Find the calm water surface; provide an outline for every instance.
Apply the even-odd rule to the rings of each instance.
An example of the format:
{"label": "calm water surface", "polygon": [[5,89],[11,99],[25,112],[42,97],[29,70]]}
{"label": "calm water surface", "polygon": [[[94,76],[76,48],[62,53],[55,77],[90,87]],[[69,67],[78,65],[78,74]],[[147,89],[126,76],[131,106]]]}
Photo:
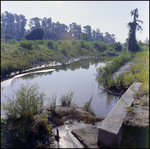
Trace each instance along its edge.
{"label": "calm water surface", "polygon": [[[96,75],[96,69],[100,66],[105,66],[105,62],[111,58],[98,57],[94,57],[92,58],[78,61],[67,65],[52,67],[50,68],[55,68],[55,71],[46,73],[42,73],[30,74],[17,78],[14,79],[9,86],[8,86],[1,88],[1,103],[5,103],[5,99],[3,95],[8,95],[6,96],[11,97],[13,94],[13,90],[16,91],[18,90],[20,85],[29,82],[33,84],[37,83],[40,88],[39,92],[44,92],[46,95],[46,97],[51,97],[53,93],[54,95],[56,92],[57,96],[56,105],[60,105],[59,100],[61,94],[67,94],[68,91],[74,91],[73,102],[79,107],[83,107],[85,102],[89,100],[92,94],[93,94],[92,106],[95,113],[101,116],[106,116],[110,111],[118,100],[120,98],[117,96],[115,96],[103,91],[103,90],[100,85],[99,86],[96,80],[95,81]],[[1,113],[3,116],[4,112],[2,109]],[[46,106],[47,102],[45,102]]]}

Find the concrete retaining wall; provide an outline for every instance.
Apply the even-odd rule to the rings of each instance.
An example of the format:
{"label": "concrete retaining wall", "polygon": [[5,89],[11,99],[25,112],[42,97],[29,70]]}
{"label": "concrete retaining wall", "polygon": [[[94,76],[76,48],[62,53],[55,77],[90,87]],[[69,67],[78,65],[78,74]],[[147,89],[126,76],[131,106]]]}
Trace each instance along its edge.
{"label": "concrete retaining wall", "polygon": [[122,126],[123,120],[125,117],[127,113],[127,107],[130,107],[132,103],[134,100],[133,96],[136,90],[137,91],[138,91],[140,86],[143,83],[135,82],[134,82],[122,96],[118,101],[116,104],[107,116],[100,126],[98,130],[98,146],[101,147],[120,147],[120,145],[122,134]]}

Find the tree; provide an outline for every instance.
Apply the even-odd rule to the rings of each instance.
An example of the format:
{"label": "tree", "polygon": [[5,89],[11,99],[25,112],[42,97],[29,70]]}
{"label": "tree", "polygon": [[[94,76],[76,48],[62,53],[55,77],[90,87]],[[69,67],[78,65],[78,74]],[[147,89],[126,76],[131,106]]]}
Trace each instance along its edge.
{"label": "tree", "polygon": [[120,42],[113,42],[115,43],[111,43],[111,47],[112,47],[118,52],[120,52],[122,50],[122,46]]}
{"label": "tree", "polygon": [[31,18],[28,25],[29,25],[29,26],[31,30],[36,28],[41,27],[41,20],[43,20],[37,17],[33,18]]}
{"label": "tree", "polygon": [[115,41],[115,35],[113,33],[112,35],[107,32],[106,31],[104,38],[106,43],[114,43]]}
{"label": "tree", "polygon": [[88,41],[87,33],[82,33],[81,36],[82,41],[83,40],[87,40]]}
{"label": "tree", "polygon": [[91,41],[92,40],[91,33],[91,26],[87,25],[83,27],[85,32],[87,35],[88,41]]}
{"label": "tree", "polygon": [[6,11],[5,10],[4,15],[2,12],[1,19],[1,25],[3,36],[4,38],[4,34],[6,38],[4,39],[8,40],[9,38],[7,37],[10,37],[19,41],[22,37],[23,38],[25,30],[26,21],[27,21],[24,15],[20,14],[22,15],[12,14],[8,12]]}
{"label": "tree", "polygon": [[69,24],[69,31],[72,36],[73,37],[77,40],[81,39],[81,35],[82,33],[81,29],[81,25],[77,25],[74,21],[72,24]]}
{"label": "tree", "polygon": [[30,33],[25,36],[26,39],[29,40],[43,40],[44,36],[44,30],[41,28],[35,28],[37,29],[33,29]]}
{"label": "tree", "polygon": [[128,46],[128,50],[131,51],[135,52],[139,50],[140,48],[137,43],[136,38],[136,29],[137,31],[142,30],[140,31],[144,30],[142,28],[138,23],[138,22],[143,23],[143,21],[139,20],[137,20],[139,16],[138,13],[138,9],[137,8],[130,12],[132,17],[133,15],[134,17],[133,18],[133,22],[129,22],[128,24],[129,30],[129,35]]}

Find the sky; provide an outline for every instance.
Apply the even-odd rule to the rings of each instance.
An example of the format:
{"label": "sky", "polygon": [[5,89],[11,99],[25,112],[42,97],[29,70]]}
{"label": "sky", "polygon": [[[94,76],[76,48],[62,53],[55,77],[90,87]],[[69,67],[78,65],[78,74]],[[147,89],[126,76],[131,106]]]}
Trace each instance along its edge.
{"label": "sky", "polygon": [[[139,17],[138,19],[143,21],[144,23],[142,25],[143,30],[142,32],[138,31],[136,33],[136,37],[139,42],[140,39],[143,43],[147,36],[149,40],[149,1],[1,1],[1,13],[3,13],[6,11],[11,12],[9,13],[20,15],[20,14],[24,15],[27,20],[29,21],[32,18],[37,17],[42,19],[45,17],[49,18],[51,17],[52,18],[52,22],[56,22],[58,21],[67,25],[68,27],[72,22],[76,22],[79,26],[80,24],[83,32],[83,26],[90,25],[92,30],[93,28],[95,31],[98,27],[102,33],[105,34],[105,32],[109,32],[111,34],[115,34],[116,40],[118,42],[124,43],[126,38],[128,38],[129,29],[126,24],[133,20],[133,16],[131,16],[130,12],[135,9],[137,8],[138,10]],[[26,28],[28,28],[28,22],[27,23]]]}

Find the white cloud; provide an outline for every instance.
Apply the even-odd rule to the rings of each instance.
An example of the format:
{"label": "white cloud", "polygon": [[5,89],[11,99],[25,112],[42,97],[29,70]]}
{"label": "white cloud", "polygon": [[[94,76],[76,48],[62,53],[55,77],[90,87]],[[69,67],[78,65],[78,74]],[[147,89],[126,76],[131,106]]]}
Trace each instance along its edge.
{"label": "white cloud", "polygon": [[63,1],[54,1],[55,4],[62,5]]}

